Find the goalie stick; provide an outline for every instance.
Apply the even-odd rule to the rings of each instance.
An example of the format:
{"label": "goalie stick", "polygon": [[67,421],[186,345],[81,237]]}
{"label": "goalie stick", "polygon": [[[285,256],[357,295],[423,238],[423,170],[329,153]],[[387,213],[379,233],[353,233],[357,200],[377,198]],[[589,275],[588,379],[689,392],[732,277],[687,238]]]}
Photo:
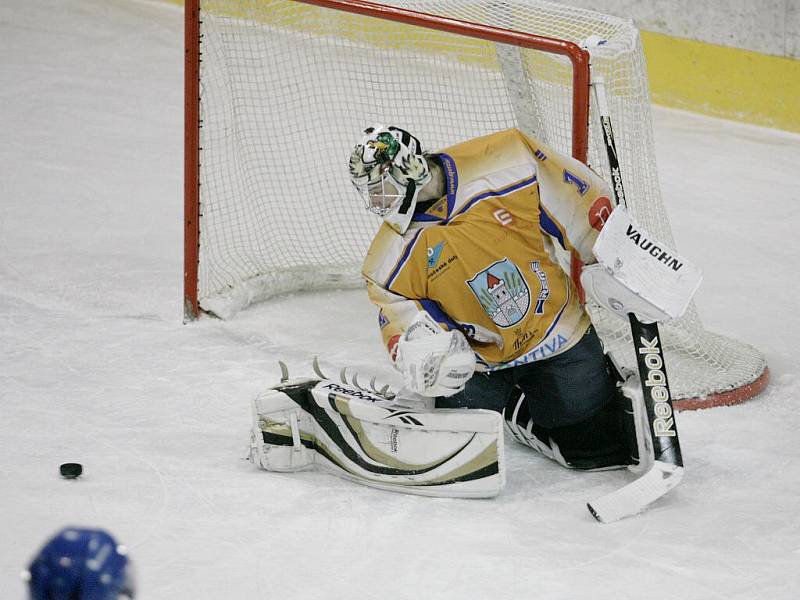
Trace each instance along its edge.
{"label": "goalie stick", "polygon": [[[611,493],[586,503],[590,512],[599,522],[608,523],[642,512],[648,505],[664,495],[681,481],[684,468],[662,347],[662,341],[657,323],[641,323],[633,313],[628,313],[653,446],[654,462],[650,469],[633,482]],[[614,196],[617,205],[627,205],[610,116],[606,99],[603,78],[597,77],[591,84],[594,92],[608,158]]]}

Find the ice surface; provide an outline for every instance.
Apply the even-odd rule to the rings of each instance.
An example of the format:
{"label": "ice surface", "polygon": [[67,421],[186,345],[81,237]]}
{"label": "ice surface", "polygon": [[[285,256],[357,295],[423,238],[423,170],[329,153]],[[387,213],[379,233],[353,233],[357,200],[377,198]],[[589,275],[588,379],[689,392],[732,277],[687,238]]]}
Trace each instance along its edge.
{"label": "ice surface", "polygon": [[[18,574],[45,538],[67,523],[105,527],[131,547],[143,599],[485,599],[791,599],[800,590],[800,457],[798,403],[798,225],[800,142],[799,136],[658,109],[655,126],[662,185],[681,252],[699,264],[706,276],[696,301],[707,327],[760,347],[767,354],[773,381],[765,395],[739,406],[679,415],[687,473],[682,484],[643,515],[611,525],[598,525],[585,509],[585,501],[624,484],[628,474],[573,474],[509,442],[508,488],[495,500],[452,500],[411,497],[372,490],[320,473],[270,474],[243,461],[250,423],[249,401],[259,389],[278,380],[277,359],[284,359],[295,374],[309,374],[312,357],[319,353],[323,366],[349,365],[395,382],[381,349],[374,314],[363,291],[292,295],[245,311],[228,323],[209,319],[182,325],[182,12],[169,5],[129,0],[4,0],[0,5],[0,336],[0,595],[5,599],[25,596]],[[58,477],[59,463],[82,462],[85,475],[71,482]]]}

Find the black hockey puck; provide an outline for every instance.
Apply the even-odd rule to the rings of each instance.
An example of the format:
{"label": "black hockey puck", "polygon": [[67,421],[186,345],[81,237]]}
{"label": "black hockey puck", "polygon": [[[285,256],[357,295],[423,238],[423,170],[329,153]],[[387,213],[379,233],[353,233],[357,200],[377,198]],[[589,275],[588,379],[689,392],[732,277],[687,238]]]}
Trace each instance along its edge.
{"label": "black hockey puck", "polygon": [[76,478],[82,474],[82,465],[78,463],[65,463],[60,465],[60,475],[66,479],[72,479]]}

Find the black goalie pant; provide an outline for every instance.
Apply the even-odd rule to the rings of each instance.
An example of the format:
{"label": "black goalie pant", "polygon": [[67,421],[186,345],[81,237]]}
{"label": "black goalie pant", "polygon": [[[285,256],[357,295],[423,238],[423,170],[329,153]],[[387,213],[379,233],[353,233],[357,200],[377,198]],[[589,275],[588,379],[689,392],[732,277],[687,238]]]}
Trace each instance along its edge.
{"label": "black goalie pant", "polygon": [[538,438],[546,442],[551,439],[557,444],[562,455],[571,466],[581,469],[591,469],[630,463],[630,452],[616,391],[616,379],[607,361],[600,340],[591,326],[580,341],[570,350],[551,358],[489,373],[476,373],[461,392],[450,397],[441,397],[436,400],[436,408],[482,408],[501,412],[507,408],[508,419],[519,398],[524,393],[524,403],[518,413],[517,421],[524,426],[533,421],[533,431]]}

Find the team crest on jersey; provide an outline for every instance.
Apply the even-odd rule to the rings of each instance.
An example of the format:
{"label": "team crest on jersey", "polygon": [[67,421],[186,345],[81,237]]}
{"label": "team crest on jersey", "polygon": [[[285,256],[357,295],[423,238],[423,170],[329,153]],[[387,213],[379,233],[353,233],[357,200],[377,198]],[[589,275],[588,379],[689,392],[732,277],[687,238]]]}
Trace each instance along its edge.
{"label": "team crest on jersey", "polygon": [[467,283],[485,311],[495,324],[501,327],[510,327],[521,321],[528,312],[530,305],[530,290],[518,267],[506,257],[479,272],[471,279]]}

